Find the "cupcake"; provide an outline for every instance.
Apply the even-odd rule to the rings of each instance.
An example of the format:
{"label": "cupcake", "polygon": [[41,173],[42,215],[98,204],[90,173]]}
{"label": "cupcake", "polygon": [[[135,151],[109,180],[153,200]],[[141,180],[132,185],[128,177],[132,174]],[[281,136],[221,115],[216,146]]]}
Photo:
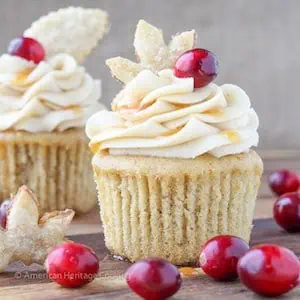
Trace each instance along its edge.
{"label": "cupcake", "polygon": [[97,204],[97,194],[90,163],[91,155],[84,129],[87,119],[95,112],[104,108],[99,102],[101,95],[101,88],[100,81],[92,78],[80,64],[102,38],[107,29],[107,15],[104,11],[97,9],[87,9],[70,7],[53,12],[33,23],[23,36],[12,41],[8,48],[8,53],[0,56],[0,202],[14,194],[21,185],[27,185],[37,196],[40,202],[41,212],[72,208],[78,213],[86,212]]}
{"label": "cupcake", "polygon": [[234,84],[217,85],[212,82],[218,73],[218,63],[215,55],[204,49],[194,49],[195,31],[185,32],[174,36],[169,45],[165,44],[161,31],[142,20],[137,25],[134,44],[136,52],[139,57],[139,64],[120,57],[109,59],[107,63],[114,77],[124,83],[124,87],[112,102],[112,111],[100,111],[90,118],[87,123],[86,132],[90,139],[90,146],[95,154],[92,162],[97,185],[106,245],[113,254],[126,258],[133,262],[146,257],[152,256],[164,258],[179,266],[194,263],[198,257],[200,247],[209,239],[217,235],[226,234],[235,235],[249,241],[252,227],[253,213],[263,167],[261,159],[255,151],[249,148],[258,144],[258,118],[250,103],[248,95],[240,88]]}

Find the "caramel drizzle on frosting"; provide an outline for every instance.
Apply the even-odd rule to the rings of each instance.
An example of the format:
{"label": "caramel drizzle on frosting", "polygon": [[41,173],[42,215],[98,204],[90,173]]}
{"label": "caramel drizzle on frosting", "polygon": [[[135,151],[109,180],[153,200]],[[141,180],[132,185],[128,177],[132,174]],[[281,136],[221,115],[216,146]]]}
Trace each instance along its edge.
{"label": "caramel drizzle on frosting", "polygon": [[32,84],[30,83],[24,83],[28,77],[34,69],[32,68],[28,68],[21,72],[17,73],[12,83],[12,84],[20,86],[29,86]]}
{"label": "caramel drizzle on frosting", "polygon": [[235,143],[239,143],[241,141],[241,137],[240,137],[239,133],[233,130],[226,130],[221,132],[221,135],[227,138],[230,142]]}
{"label": "caramel drizzle on frosting", "polygon": [[208,110],[204,113],[211,116],[219,117],[222,117],[224,113],[224,110],[221,108],[215,108]]}

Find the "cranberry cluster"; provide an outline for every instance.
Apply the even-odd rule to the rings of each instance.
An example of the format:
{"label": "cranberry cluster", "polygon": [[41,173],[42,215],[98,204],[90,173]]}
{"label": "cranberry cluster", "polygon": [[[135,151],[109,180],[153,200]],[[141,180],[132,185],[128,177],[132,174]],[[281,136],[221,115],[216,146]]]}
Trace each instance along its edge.
{"label": "cranberry cluster", "polygon": [[[233,280],[239,277],[242,283],[247,287],[260,295],[269,296],[278,296],[288,292],[299,284],[300,268],[300,264],[298,259],[294,253],[286,248],[276,245],[267,244],[254,247],[250,250],[248,244],[243,240],[238,237],[228,236],[218,236],[208,241],[200,251],[199,264],[203,271],[209,276],[216,280],[223,281]],[[138,261],[128,269],[125,277],[128,285],[132,290],[143,298],[148,300],[162,300],[172,296],[180,289],[181,283],[180,275],[177,268],[168,262],[157,258],[149,259]]]}
{"label": "cranberry cluster", "polygon": [[249,250],[249,245],[241,239],[233,236],[218,236],[208,241],[201,250],[199,262],[200,266],[206,274],[216,280],[226,281],[235,279],[239,277],[242,283],[251,290],[263,296],[278,296],[288,292],[299,284],[300,268],[300,264],[296,255],[291,251],[286,248],[277,245],[269,244],[258,245]]}
{"label": "cranberry cluster", "polygon": [[[250,289],[261,295],[268,296],[279,296],[289,291],[299,284],[300,276],[300,265],[299,260],[294,253],[286,248],[276,245],[269,244],[256,246],[249,250],[248,244],[239,238],[231,236],[218,236],[208,241],[201,250],[199,262],[204,272],[211,277],[217,280],[232,280],[239,277],[242,282]],[[269,178],[269,184],[272,191],[279,196],[280,196],[274,204],[273,212],[274,218],[278,225],[289,232],[300,232],[300,194],[298,190],[300,186],[300,179],[297,174],[289,170],[280,170],[271,174]]]}
{"label": "cranberry cluster", "polygon": [[272,191],[276,194],[280,196],[276,202],[275,202],[273,210],[274,218],[278,225],[284,229],[289,232],[300,232],[300,192],[298,191],[300,186],[300,178],[296,173],[289,170],[284,169],[272,173],[269,178],[269,184]]}

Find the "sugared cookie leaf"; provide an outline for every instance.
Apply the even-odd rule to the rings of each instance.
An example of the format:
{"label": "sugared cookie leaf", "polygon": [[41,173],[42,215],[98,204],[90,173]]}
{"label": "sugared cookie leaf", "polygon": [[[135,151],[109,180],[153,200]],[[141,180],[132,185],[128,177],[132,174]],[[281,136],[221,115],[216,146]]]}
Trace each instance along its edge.
{"label": "sugared cookie leaf", "polygon": [[149,69],[155,71],[164,67],[168,60],[168,54],[169,50],[164,41],[163,34],[161,30],[151,25],[143,20],[140,20],[137,26],[134,43],[136,54],[140,62],[141,66],[145,69]]}
{"label": "sugared cookie leaf", "polygon": [[48,58],[59,53],[67,53],[71,55],[80,63],[84,60],[97,45],[104,35],[108,30],[108,16],[106,12],[100,9],[86,9],[79,7],[70,7],[68,8],[64,8],[42,17],[31,25],[31,27],[24,32],[24,36],[31,37],[39,41],[44,47]]}
{"label": "sugared cookie leaf", "polygon": [[168,47],[164,40],[162,31],[146,22],[144,20],[140,20],[137,26],[134,43],[135,50],[138,58],[139,63],[135,63],[127,59],[120,57],[111,58],[106,61],[107,66],[109,67],[114,77],[125,84],[129,82],[141,71],[146,69],[157,72],[163,69],[172,68],[177,57],[186,51],[192,49],[194,46],[196,38],[196,34],[194,30],[185,32],[174,36]]}
{"label": "sugared cookie leaf", "polygon": [[117,57],[106,60],[106,64],[110,69],[113,76],[114,77],[118,80],[119,80],[123,83],[127,83],[131,81],[134,77],[136,77],[138,73],[142,70],[142,66],[139,64],[131,61],[125,58],[120,57]]}
{"label": "sugared cookie leaf", "polygon": [[191,31],[184,32],[180,34],[175,35],[172,39],[169,45],[170,56],[169,58],[171,61],[172,65],[174,64],[176,59],[179,56],[183,53],[193,48],[195,44],[196,38],[196,34],[195,30],[191,30]]}

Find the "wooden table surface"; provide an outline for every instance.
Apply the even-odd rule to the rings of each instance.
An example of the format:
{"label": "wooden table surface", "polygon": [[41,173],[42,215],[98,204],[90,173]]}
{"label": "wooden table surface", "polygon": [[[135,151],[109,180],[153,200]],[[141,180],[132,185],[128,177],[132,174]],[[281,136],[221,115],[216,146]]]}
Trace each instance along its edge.
{"label": "wooden table surface", "polygon": [[[103,235],[99,217],[98,208],[87,215],[75,218],[71,226],[69,233],[71,239],[89,246],[95,250],[100,260],[101,269],[97,278],[90,284],[80,289],[64,289],[50,281],[42,267],[37,265],[26,267],[18,263],[11,265],[6,272],[0,275],[0,299],[68,299],[79,299],[83,300],[96,299],[140,299],[128,289],[123,274],[130,264],[114,260],[105,247]],[[300,171],[300,152],[285,152],[269,151],[261,154],[264,160],[265,169],[256,209],[256,218],[251,243],[254,245],[262,243],[276,243],[291,248],[300,258],[300,234],[291,235],[284,232],[272,221],[272,208],[275,198],[270,191],[267,185],[268,175],[273,171],[280,168],[288,168]],[[257,296],[242,285],[239,281],[227,283],[218,283],[210,279],[199,270],[199,275],[194,278],[184,278],[181,290],[174,298],[179,300],[190,299],[205,300],[216,299],[245,300],[266,299]],[[300,288],[299,287],[283,298],[289,300],[300,299]]]}

